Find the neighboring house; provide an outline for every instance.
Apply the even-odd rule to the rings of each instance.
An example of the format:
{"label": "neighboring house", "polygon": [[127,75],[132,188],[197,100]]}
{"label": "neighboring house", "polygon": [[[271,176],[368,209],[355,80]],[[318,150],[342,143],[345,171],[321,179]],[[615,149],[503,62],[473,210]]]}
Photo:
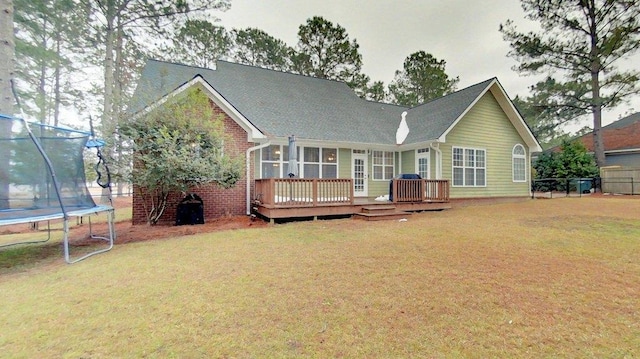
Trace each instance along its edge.
{"label": "neighboring house", "polygon": [[[640,168],[640,112],[638,112],[616,121],[606,126],[602,127],[605,155],[606,166],[617,166],[635,168]],[[590,152],[594,151],[593,131],[578,138]]]}
{"label": "neighboring house", "polygon": [[[296,135],[300,178],[340,178],[351,179],[353,196],[371,198],[388,194],[390,180],[400,173],[417,173],[423,178],[448,180],[450,198],[472,198],[525,197],[530,195],[530,161],[532,152],[542,151],[539,144],[511,102],[497,79],[493,78],[412,108],[362,100],[344,83],[220,61],[214,70],[150,60],[145,67],[129,108],[130,113],[139,115],[194,86],[208,94],[216,111],[224,115],[226,130],[233,138],[233,143],[225,142],[225,151],[236,151],[246,156],[247,170],[242,181],[232,190],[223,190],[213,187],[197,190],[205,202],[205,217],[209,218],[227,214],[249,214],[249,200],[255,198],[255,184],[265,178],[285,178],[288,173],[288,136]],[[396,144],[396,133],[405,110],[409,134],[401,144]],[[141,209],[134,192],[134,222],[144,222]]]}

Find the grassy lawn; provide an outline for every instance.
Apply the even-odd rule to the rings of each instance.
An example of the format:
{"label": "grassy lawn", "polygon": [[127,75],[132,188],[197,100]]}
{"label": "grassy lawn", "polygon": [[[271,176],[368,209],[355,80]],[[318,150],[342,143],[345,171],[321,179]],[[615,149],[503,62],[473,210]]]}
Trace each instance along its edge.
{"label": "grassy lawn", "polygon": [[303,222],[120,245],[109,252],[74,265],[65,265],[61,259],[20,271],[0,274],[0,358],[106,358],[119,357],[234,358],[331,358],[568,357],[640,357],[640,199],[600,198],[569,198],[471,207],[411,215],[406,222],[364,222],[349,220]]}

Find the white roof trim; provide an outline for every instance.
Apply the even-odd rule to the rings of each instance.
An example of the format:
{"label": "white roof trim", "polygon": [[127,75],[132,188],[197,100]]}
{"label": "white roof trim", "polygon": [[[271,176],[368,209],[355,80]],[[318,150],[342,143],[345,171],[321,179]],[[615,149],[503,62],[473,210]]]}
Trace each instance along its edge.
{"label": "white roof trim", "polygon": [[237,110],[216,90],[205,80],[199,75],[197,75],[189,81],[180,86],[163,97],[151,105],[146,107],[136,115],[145,114],[162,105],[172,98],[178,95],[194,85],[198,85],[208,92],[208,97],[232,119],[247,132],[247,142],[254,142],[260,139],[264,139],[268,138]]}
{"label": "white roof trim", "polygon": [[267,137],[247,119],[230,103],[216,90],[205,80],[199,75],[189,82],[200,83],[206,90],[210,92],[211,98],[216,104],[247,132],[247,142],[254,142],[254,140],[267,138]]}
{"label": "white roof trim", "polygon": [[640,152],[640,147],[636,148],[623,149],[615,150],[605,150],[604,153],[607,154],[612,154],[627,153]]}
{"label": "white roof trim", "polygon": [[[341,141],[323,140],[303,138],[296,136],[296,143],[300,146],[315,147],[332,148],[355,149],[369,149],[374,150],[397,151],[404,151],[404,145],[402,146],[389,144],[371,143],[357,142]],[[269,140],[272,144],[288,144],[288,137],[270,137]]]}
{"label": "white roof trim", "polygon": [[441,142],[446,142],[446,136],[476,104],[486,93],[487,91],[491,91],[507,117],[510,121],[516,130],[523,139],[529,148],[529,152],[541,152],[542,148],[523,119],[520,115],[502,87],[498,80],[494,78],[477,97],[447,129],[437,140]]}

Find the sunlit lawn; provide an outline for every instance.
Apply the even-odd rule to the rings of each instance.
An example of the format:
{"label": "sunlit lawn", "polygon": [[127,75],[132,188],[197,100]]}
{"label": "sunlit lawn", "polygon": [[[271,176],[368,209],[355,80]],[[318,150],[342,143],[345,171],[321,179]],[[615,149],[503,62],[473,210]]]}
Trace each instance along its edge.
{"label": "sunlit lawn", "polygon": [[569,198],[471,207],[411,215],[406,222],[363,222],[351,220],[304,222],[121,245],[106,253],[70,266],[61,260],[0,275],[0,358],[108,358],[143,357],[216,358],[343,358],[555,357],[640,358],[640,199],[596,198]]}

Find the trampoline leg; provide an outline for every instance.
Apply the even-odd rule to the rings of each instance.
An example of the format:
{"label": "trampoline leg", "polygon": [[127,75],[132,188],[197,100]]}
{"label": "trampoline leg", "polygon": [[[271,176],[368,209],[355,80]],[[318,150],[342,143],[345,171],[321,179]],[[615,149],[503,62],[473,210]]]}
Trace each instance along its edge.
{"label": "trampoline leg", "polygon": [[87,254],[83,256],[73,260],[70,259],[68,237],[69,229],[67,220],[65,220],[64,225],[64,249],[65,261],[70,264],[76,263],[94,255],[98,254],[103,253],[112,249],[114,245],[115,236],[114,219],[115,221],[114,210],[113,208],[107,211],[108,237],[97,236],[92,233],[92,229],[90,224],[90,230],[89,237],[92,239],[97,239],[104,240],[108,242],[108,247]]}
{"label": "trampoline leg", "polygon": [[[26,241],[20,242],[14,242],[3,244],[0,245],[0,248],[18,245],[29,244],[36,244],[48,242],[51,238],[51,230],[50,221],[46,221],[47,223],[47,238],[43,240]],[[30,222],[30,225],[40,223],[38,222]]]}
{"label": "trampoline leg", "polygon": [[70,262],[69,247],[69,231],[68,218],[63,220],[63,238],[64,254],[65,260],[68,264],[73,262]]}

